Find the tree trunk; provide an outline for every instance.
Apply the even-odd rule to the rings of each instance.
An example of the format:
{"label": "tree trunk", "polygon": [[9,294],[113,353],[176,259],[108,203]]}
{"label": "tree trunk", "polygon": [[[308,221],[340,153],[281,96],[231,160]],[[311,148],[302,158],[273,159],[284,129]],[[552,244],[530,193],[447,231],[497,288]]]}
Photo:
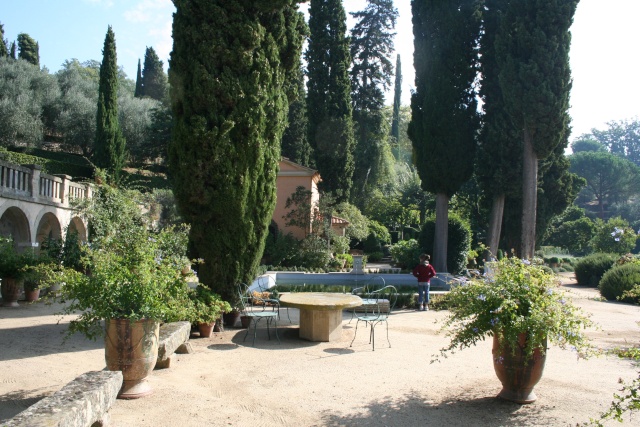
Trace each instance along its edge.
{"label": "tree trunk", "polygon": [[501,232],[501,227],[503,218],[505,199],[506,197],[504,193],[494,195],[492,205],[489,228],[487,234],[487,247],[488,245],[487,253],[483,255],[487,261],[488,261],[497,256]]}
{"label": "tree trunk", "polygon": [[524,259],[529,259],[533,257],[535,248],[536,214],[537,204],[537,172],[538,166],[537,157],[533,149],[531,134],[529,129],[525,124],[524,133],[523,174],[523,204],[522,219],[521,250],[520,257]]}
{"label": "tree trunk", "polygon": [[447,272],[447,254],[448,232],[448,209],[449,197],[444,193],[438,193],[436,196],[436,218],[434,242],[433,264],[436,272]]}

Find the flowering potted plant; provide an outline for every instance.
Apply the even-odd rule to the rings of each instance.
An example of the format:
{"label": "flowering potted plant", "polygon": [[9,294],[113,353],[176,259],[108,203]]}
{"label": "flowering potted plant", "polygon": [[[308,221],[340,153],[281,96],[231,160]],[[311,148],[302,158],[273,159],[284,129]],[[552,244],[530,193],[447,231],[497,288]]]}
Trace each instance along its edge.
{"label": "flowering potted plant", "polygon": [[[451,312],[444,322],[443,329],[451,339],[449,345],[441,350],[443,357],[449,352],[470,347],[489,336],[494,338],[493,354],[494,368],[504,387],[498,397],[522,403],[529,403],[536,399],[533,388],[542,375],[548,340],[564,349],[570,347],[585,357],[593,350],[582,330],[593,325],[590,319],[569,301],[559,289],[556,280],[540,266],[512,257],[496,261],[491,280],[472,280],[469,285],[453,288],[446,298]],[[530,381],[523,385],[525,379]]]}
{"label": "flowering potted plant", "polygon": [[92,241],[82,246],[80,271],[64,268],[60,280],[65,283],[57,297],[66,304],[60,314],[80,314],[70,322],[69,334],[79,332],[92,339],[103,335],[105,339],[105,357],[109,370],[123,370],[124,382],[119,398],[136,398],[149,394],[151,390],[144,380],[155,364],[157,357],[159,323],[188,319],[192,305],[189,296],[189,288],[181,273],[188,237],[188,227],[171,227],[160,230],[154,229],[143,213],[137,192],[121,190],[102,185],[95,188],[92,199],[83,201],[78,210],[89,221]]}
{"label": "flowering potted plant", "polygon": [[221,314],[231,312],[232,308],[228,302],[222,300],[221,297],[213,292],[208,288],[200,284],[191,292],[190,297],[193,302],[193,309],[191,317],[192,322],[198,324],[201,337],[210,337],[214,326],[215,322],[220,320]]}

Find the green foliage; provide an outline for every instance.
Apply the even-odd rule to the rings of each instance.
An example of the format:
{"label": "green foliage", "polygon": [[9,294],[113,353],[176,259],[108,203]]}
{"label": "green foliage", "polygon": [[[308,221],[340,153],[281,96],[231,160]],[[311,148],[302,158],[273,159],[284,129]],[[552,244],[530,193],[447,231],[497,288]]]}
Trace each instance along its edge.
{"label": "green foliage", "polygon": [[571,143],[571,149],[573,153],[586,152],[599,152],[606,151],[605,146],[598,141],[587,136],[583,135],[582,137],[576,140]]}
{"label": "green foliage", "polygon": [[193,304],[193,310],[190,314],[190,319],[192,323],[212,323],[219,319],[223,313],[228,313],[232,311],[231,305],[227,302],[222,300],[219,295],[216,294],[206,287],[201,285],[198,285],[195,290],[190,292],[189,296]]}
{"label": "green foliage", "polygon": [[[93,168],[89,166],[85,166],[75,163],[77,156],[64,154],[63,157],[66,156],[66,160],[60,161],[48,158],[60,154],[46,151],[23,150],[22,148],[18,148],[12,147],[12,151],[8,151],[0,146],[0,158],[9,162],[17,164],[35,164],[41,166],[44,173],[51,174],[64,174],[71,175],[74,179],[83,178],[90,178],[94,176]],[[30,153],[34,153],[34,155],[24,154],[23,151]]]}
{"label": "green foliage", "polygon": [[346,262],[344,267],[348,269],[354,268],[353,267],[353,257],[352,255],[347,253],[342,253],[344,254],[336,254],[336,259],[342,260],[343,258]]}
{"label": "green foliage", "polygon": [[589,244],[594,235],[595,229],[595,224],[585,214],[584,210],[572,204],[563,214],[556,217],[552,220],[544,243],[564,248],[574,254],[582,255],[589,251],[590,247]]}
{"label": "green foliage", "polygon": [[593,138],[608,149],[613,154],[624,157],[640,167],[640,121],[637,117],[630,120],[613,121],[607,122],[607,128],[602,130],[598,129],[592,129],[591,134],[586,136]]}
{"label": "green foliage", "polygon": [[593,349],[583,332],[584,328],[592,326],[592,321],[578,308],[574,306],[557,286],[553,276],[545,272],[539,267],[514,257],[497,262],[493,281],[475,280],[469,285],[454,287],[446,298],[450,308],[450,314],[446,319],[441,329],[451,338],[449,345],[441,350],[441,355],[446,356],[449,352],[473,346],[488,336],[499,335],[503,337],[508,347],[515,348],[518,344],[520,334],[525,333],[527,337],[524,352],[530,356],[537,347],[546,352],[544,345],[546,339],[564,349],[568,347],[575,348],[579,355],[587,356]]}
{"label": "green foliage", "polygon": [[289,159],[294,162],[308,167],[312,165],[312,149],[308,141],[308,131],[307,127],[308,123],[304,84],[304,73],[300,64],[296,81],[291,83],[296,95],[295,99],[290,103],[288,115],[288,124],[283,134],[281,146],[282,156]]}
{"label": "green foliage", "polygon": [[145,318],[161,321],[173,321],[188,318],[190,307],[187,284],[180,272],[186,259],[187,228],[169,228],[157,231],[152,230],[140,210],[135,193],[100,185],[95,188],[94,197],[78,206],[80,213],[88,219],[91,229],[92,242],[83,247],[82,266],[87,275],[70,269],[65,269],[61,279],[66,284],[62,287],[60,298],[66,303],[61,314],[82,313],[78,318],[71,321],[68,334],[80,332],[93,339],[103,333],[101,321],[105,319],[126,318],[134,321]]}
{"label": "green foliage", "polygon": [[327,241],[314,235],[309,235],[300,243],[299,251],[293,260],[294,265],[301,266],[308,268],[323,268],[327,266],[331,258],[331,254],[327,247]]}
{"label": "green foliage", "polygon": [[[467,260],[468,254],[471,248],[471,230],[468,222],[451,211],[448,216],[447,269],[451,274],[457,274],[464,270],[467,264]],[[426,220],[422,227],[418,240],[420,247],[427,252],[434,247],[435,230],[436,222],[435,216],[429,216]]]}
{"label": "green foliage", "polygon": [[0,146],[22,145],[31,146],[38,145],[42,142],[44,129],[51,124],[55,109],[55,105],[59,92],[56,79],[45,70],[41,70],[36,66],[26,61],[15,61],[5,57],[0,57]]}
{"label": "green foliage", "polygon": [[640,183],[640,168],[629,160],[607,152],[591,152],[587,151],[570,155],[571,171],[584,178],[587,183],[586,192],[598,201],[600,218],[604,219],[604,205],[615,202],[626,201],[630,196],[638,194]]}
{"label": "green foliage", "polygon": [[142,71],[142,88],[140,96],[143,97],[147,97],[161,102],[165,100],[168,88],[167,77],[164,72],[163,66],[163,62],[160,60],[153,47],[147,47],[145,52],[144,61],[144,67]]}
{"label": "green foliage", "polygon": [[346,202],[342,202],[335,206],[335,216],[345,219],[350,222],[345,231],[347,237],[354,240],[359,241],[365,240],[369,232],[369,221],[360,211],[356,206]]}
{"label": "green foliage", "polygon": [[0,236],[0,279],[5,278],[13,278],[20,281],[24,275],[24,268],[33,263],[35,258],[32,252],[28,250],[23,252],[19,252],[12,238]]}
{"label": "green foliage", "polygon": [[630,291],[636,287],[640,287],[640,263],[627,263],[622,265],[616,265],[604,273],[598,285],[598,288],[602,296],[608,300],[619,300],[625,302],[630,302],[639,303],[640,299],[624,292]]}
{"label": "green foliage", "polygon": [[38,67],[40,59],[39,54],[39,47],[38,42],[31,37],[25,33],[21,33],[17,35],[18,50],[19,48],[18,58],[26,61]]}
{"label": "green foliage", "polygon": [[597,287],[600,281],[605,272],[611,269],[618,257],[616,254],[596,253],[583,258],[576,262],[574,268],[576,278],[579,285],[584,286]]}
{"label": "green foliage", "polygon": [[392,138],[391,144],[395,147],[394,152],[394,156],[396,160],[400,160],[399,146],[400,134],[400,121],[401,117],[400,112],[401,104],[402,82],[402,77],[401,58],[400,54],[397,54],[396,61],[395,72],[394,95],[394,100],[392,114],[391,134]]}
{"label": "green foliage", "polygon": [[450,197],[472,176],[475,156],[476,136],[479,129],[479,120],[475,87],[476,78],[477,42],[481,30],[476,0],[465,0],[460,2],[412,1],[412,7],[415,41],[414,64],[416,71],[416,87],[411,99],[412,118],[407,131],[414,147],[415,161],[425,190],[434,193],[442,193]]}
{"label": "green foliage", "polygon": [[395,265],[396,266],[403,269],[410,269],[419,263],[419,256],[423,251],[417,240],[413,239],[402,241],[390,246],[390,253]]}
{"label": "green foliage", "polygon": [[350,80],[348,74],[351,63],[348,38],[346,34],[346,14],[341,0],[311,0],[309,8],[309,42],[305,57],[307,64],[307,106],[309,142],[314,152],[315,164],[324,180],[320,184],[323,191],[336,194],[340,201],[349,199],[354,169],[354,151],[355,145],[353,124]]}
{"label": "green foliage", "polygon": [[110,25],[104,40],[102,63],[100,67],[100,77],[97,108],[96,125],[95,150],[93,154],[94,163],[98,167],[107,170],[110,177],[114,182],[118,182],[121,171],[125,164],[126,144],[119,122],[118,113],[118,70],[117,66],[115,36]]}
{"label": "green foliage", "polygon": [[350,241],[349,237],[345,236],[334,236],[331,241],[332,251],[337,254],[345,254],[350,248]]}
{"label": "green foliage", "polygon": [[351,14],[356,21],[351,29],[350,46],[352,65],[350,70],[353,104],[353,113],[356,138],[354,180],[352,196],[354,203],[359,200],[373,188],[378,188],[382,182],[386,182],[391,171],[393,158],[390,150],[388,125],[384,116],[384,92],[390,88],[393,67],[390,57],[393,51],[393,34],[398,14],[392,0],[370,0],[365,9]]}
{"label": "green foliage", "polygon": [[619,217],[609,219],[607,222],[600,220],[596,220],[596,226],[595,234],[590,243],[592,249],[596,252],[616,253],[620,255],[630,252],[636,245],[637,236],[635,232],[629,225],[627,221]]}
{"label": "green foliage", "polygon": [[169,75],[174,123],[169,151],[169,164],[177,203],[185,220],[191,224],[190,249],[193,256],[205,259],[199,270],[199,280],[233,304],[237,299],[235,285],[252,281],[262,256],[275,203],[276,191],[275,187],[280,151],[279,146],[286,123],[290,82],[296,75],[302,43],[302,16],[297,10],[297,2],[290,0],[274,2],[213,2],[206,0],[176,0],[173,24],[173,49],[171,54]]}
{"label": "green foliage", "polygon": [[287,267],[295,265],[293,262],[299,249],[300,244],[291,234],[283,235],[280,231],[275,235],[270,234],[267,238],[264,253],[267,263],[276,266],[285,266]]}

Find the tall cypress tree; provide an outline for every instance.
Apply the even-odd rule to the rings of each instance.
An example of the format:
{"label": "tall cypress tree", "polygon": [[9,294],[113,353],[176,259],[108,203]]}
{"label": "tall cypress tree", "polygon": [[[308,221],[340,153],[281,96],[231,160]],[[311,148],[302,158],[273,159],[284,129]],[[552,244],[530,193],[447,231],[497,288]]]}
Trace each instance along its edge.
{"label": "tall cypress tree", "polygon": [[15,60],[16,58],[17,60],[16,53],[16,45],[15,41],[11,43],[10,54],[9,52],[9,57]]}
{"label": "tall cypress tree", "polygon": [[477,73],[476,50],[480,29],[476,0],[412,0],[414,43],[414,63],[416,71],[416,90],[411,99],[412,119],[409,125],[408,133],[413,145],[417,168],[422,181],[423,189],[436,194],[436,229],[433,258],[436,271],[447,271],[448,208],[449,200],[462,185],[472,176],[477,133],[479,126],[479,121],[474,83]]}
{"label": "tall cypress tree", "polygon": [[523,145],[522,232],[520,256],[526,258],[533,257],[535,247],[537,200],[538,161],[547,157],[565,140],[564,135],[568,127],[568,111],[571,80],[569,61],[570,35],[569,29],[579,0],[506,0],[495,39],[496,61],[500,71],[499,80],[507,113],[516,126],[522,129]]}
{"label": "tall cypress tree", "polygon": [[103,49],[103,58],[100,68],[100,74],[96,122],[96,137],[93,157],[95,165],[106,170],[112,180],[118,181],[122,169],[125,165],[126,148],[125,141],[119,124],[117,100],[118,84],[118,75],[115,36],[110,25],[108,27]]}
{"label": "tall cypress tree", "polygon": [[163,63],[159,58],[155,51],[152,47],[147,47],[145,54],[144,64],[142,72],[142,96],[151,98],[162,102],[165,98],[167,89],[167,78],[163,69]]}
{"label": "tall cypress tree", "polygon": [[308,142],[308,132],[307,127],[308,121],[304,85],[304,74],[301,65],[299,65],[298,78],[294,81],[294,85],[293,89],[296,94],[296,99],[291,102],[289,106],[288,119],[288,124],[283,135],[281,148],[282,156],[287,158],[297,163],[308,167],[312,167],[312,152],[311,147]]}
{"label": "tall cypress tree", "polygon": [[482,130],[480,134],[475,173],[486,203],[491,209],[486,243],[490,252],[486,257],[496,256],[499,248],[506,197],[521,199],[522,177],[521,159],[522,147],[522,137],[508,115],[504,103],[499,80],[500,69],[496,63],[495,40],[497,34],[500,14],[504,11],[505,0],[485,0],[485,7],[483,13],[483,25],[484,29],[480,47],[482,83],[480,91],[483,102],[484,113]]}
{"label": "tall cypress tree", "polygon": [[0,57],[6,57],[9,55],[9,51],[7,46],[7,42],[4,37],[4,25],[0,23]]}
{"label": "tall cypress tree", "polygon": [[134,97],[139,98],[143,97],[143,88],[142,73],[141,62],[139,58],[138,62],[136,80],[136,84],[134,93]]}
{"label": "tall cypress tree", "polygon": [[397,54],[395,72],[394,97],[393,109],[392,116],[391,135],[393,138],[393,142],[395,148],[394,152],[394,156],[398,161],[400,156],[399,151],[398,143],[400,139],[400,111],[401,105],[402,83],[402,79],[401,58],[400,54]]}
{"label": "tall cypress tree", "polygon": [[19,52],[18,55],[19,59],[23,59],[39,67],[39,47],[37,42],[26,33],[19,33],[17,39]]}
{"label": "tall cypress tree", "polygon": [[306,54],[308,83],[307,100],[309,142],[314,152],[316,166],[322,176],[321,188],[325,191],[336,193],[338,202],[348,200],[351,188],[354,168],[354,141],[349,70],[351,63],[348,38],[346,36],[346,16],[341,0],[311,0],[309,10],[309,20],[310,38]]}
{"label": "tall cypress tree", "polygon": [[237,300],[235,287],[238,282],[249,282],[253,279],[262,255],[270,221],[275,206],[277,169],[280,156],[280,143],[286,122],[288,107],[287,81],[295,79],[303,38],[299,30],[303,15],[297,11],[297,0],[172,0],[176,8],[173,23],[173,49],[170,60],[170,81],[174,128],[169,151],[170,169],[177,203],[183,216],[191,225],[190,241],[191,255],[205,260],[198,270],[200,281],[220,294],[224,300],[233,302]]}
{"label": "tall cypress tree", "polygon": [[355,168],[353,176],[354,186],[351,197],[357,205],[361,206],[365,196],[390,174],[391,166],[388,126],[383,116],[384,92],[390,87],[393,67],[390,57],[393,50],[394,30],[398,14],[392,0],[368,0],[366,10],[350,13],[357,21],[351,31],[351,55],[353,62],[350,74],[352,87],[353,113],[356,131]]}

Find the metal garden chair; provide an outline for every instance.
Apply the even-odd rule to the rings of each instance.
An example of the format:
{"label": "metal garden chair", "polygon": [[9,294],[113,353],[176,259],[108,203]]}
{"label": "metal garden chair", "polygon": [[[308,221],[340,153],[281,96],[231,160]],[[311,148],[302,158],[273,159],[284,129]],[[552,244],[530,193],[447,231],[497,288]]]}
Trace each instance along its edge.
{"label": "metal garden chair", "polygon": [[354,312],[357,320],[354,336],[350,346],[352,346],[357,336],[358,326],[360,322],[364,322],[366,326],[370,327],[369,341],[372,346],[372,350],[375,351],[375,327],[379,324],[384,322],[386,326],[387,339],[389,343],[389,347],[391,347],[388,331],[388,319],[396,304],[398,295],[397,289],[392,284],[373,291],[362,300],[372,302],[365,305],[363,303],[362,311]]}
{"label": "metal garden chair", "polygon": [[[253,324],[253,345],[255,345],[255,341],[257,329],[257,324],[264,319],[266,320],[267,332],[270,340],[270,323],[274,323],[275,334],[279,344],[280,342],[277,329],[277,323],[279,302],[269,302],[250,290],[249,286],[242,283],[238,285],[239,300],[241,305],[241,315],[250,317],[251,321],[247,328],[243,343],[246,339]],[[273,304],[278,304],[273,310],[268,310],[267,307],[274,307]]]}
{"label": "metal garden chair", "polygon": [[[265,302],[273,307],[277,311],[278,315],[278,319],[280,319],[280,300],[276,293],[275,297],[270,290],[268,284],[268,280],[263,277],[259,277],[256,281],[258,287],[258,291],[263,294],[267,293],[270,295],[268,298],[264,298]],[[292,323],[289,313],[289,307],[285,307],[287,311],[287,316],[290,323]]]}
{"label": "metal garden chair", "polygon": [[351,294],[361,296],[363,303],[361,306],[355,307],[352,310],[352,314],[351,318],[348,323],[350,323],[356,316],[356,311],[362,311],[362,307],[368,304],[374,304],[375,301],[368,299],[367,295],[371,294],[370,289],[383,288],[386,284],[384,278],[381,276],[372,276],[369,280],[365,286],[357,287],[352,289]]}

